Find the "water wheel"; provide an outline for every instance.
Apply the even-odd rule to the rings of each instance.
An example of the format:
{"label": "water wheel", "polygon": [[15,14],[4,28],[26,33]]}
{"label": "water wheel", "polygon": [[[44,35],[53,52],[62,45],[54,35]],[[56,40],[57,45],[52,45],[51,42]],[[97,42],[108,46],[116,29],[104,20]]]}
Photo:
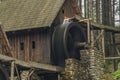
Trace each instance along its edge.
{"label": "water wheel", "polygon": [[8,73],[7,72],[1,64],[0,67],[0,80],[9,80],[8,77]]}
{"label": "water wheel", "polygon": [[53,54],[54,62],[55,64],[60,66],[64,66],[65,60],[65,59],[70,58],[80,59],[80,52],[79,54],[80,49],[84,48],[83,47],[82,44],[86,41],[85,36],[85,34],[82,27],[81,27],[79,23],[75,22],[68,22],[70,23],[66,23],[56,27],[56,28],[53,34],[52,42]]}

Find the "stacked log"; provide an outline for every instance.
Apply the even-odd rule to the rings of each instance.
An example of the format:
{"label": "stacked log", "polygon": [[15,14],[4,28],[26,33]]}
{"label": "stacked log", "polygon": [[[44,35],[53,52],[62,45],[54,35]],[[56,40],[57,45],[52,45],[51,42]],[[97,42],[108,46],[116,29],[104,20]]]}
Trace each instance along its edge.
{"label": "stacked log", "polygon": [[88,50],[81,50],[80,53],[80,60],[73,59],[69,58],[71,59],[66,59],[65,70],[65,74],[64,76],[65,80],[105,80],[104,77],[104,57],[102,52],[96,49],[90,49]]}
{"label": "stacked log", "polygon": [[[44,80],[44,77],[43,76],[39,76],[35,73],[33,73],[30,77],[29,73],[30,75],[30,71],[28,70],[24,70],[26,71],[22,71],[21,75],[19,76],[21,76],[21,80]],[[15,78],[15,80],[16,80],[16,79]]]}
{"label": "stacked log", "polygon": [[27,80],[28,79],[29,71],[22,71],[21,75],[19,76],[21,76],[21,80]]}
{"label": "stacked log", "polygon": [[80,71],[80,61],[75,59],[69,58],[71,59],[68,59],[64,62],[66,63],[65,66],[65,77],[64,75],[65,80],[81,80]]}
{"label": "stacked log", "polygon": [[104,80],[104,75],[103,77],[104,73],[104,58],[103,53],[95,48],[96,49],[82,50],[80,52],[81,58],[80,56],[81,62],[80,60],[81,64],[81,69],[82,67],[83,71],[81,71],[83,75],[84,72],[85,76],[86,77],[82,77],[82,80]]}
{"label": "stacked log", "polygon": [[91,77],[93,80],[104,80],[104,67],[103,69],[104,65],[104,57],[102,52],[96,49],[91,49],[89,50],[90,56],[90,60],[89,58],[90,64],[90,69],[89,69]]}
{"label": "stacked log", "polygon": [[81,50],[80,53],[80,59],[81,71],[81,75],[80,73],[82,80],[91,80],[90,77],[91,79],[89,71],[90,65],[90,60],[89,62],[90,56],[90,52],[89,54],[88,50]]}

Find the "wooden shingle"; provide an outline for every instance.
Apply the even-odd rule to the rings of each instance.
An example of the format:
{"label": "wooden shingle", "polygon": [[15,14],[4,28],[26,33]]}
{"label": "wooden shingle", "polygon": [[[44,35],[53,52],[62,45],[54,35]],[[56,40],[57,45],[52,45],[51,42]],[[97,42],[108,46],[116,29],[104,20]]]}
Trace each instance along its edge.
{"label": "wooden shingle", "polygon": [[2,2],[0,4],[0,21],[4,27],[5,31],[12,31],[28,29],[34,28],[45,27],[49,27],[51,25],[58,13],[65,1],[66,0],[2,0]]}

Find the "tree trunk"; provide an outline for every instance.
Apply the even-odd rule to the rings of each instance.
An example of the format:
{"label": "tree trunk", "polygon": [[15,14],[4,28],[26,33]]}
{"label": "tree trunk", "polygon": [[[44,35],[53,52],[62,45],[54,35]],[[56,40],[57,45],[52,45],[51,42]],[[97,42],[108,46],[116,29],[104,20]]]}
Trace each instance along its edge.
{"label": "tree trunk", "polygon": [[120,25],[120,0],[119,1],[119,27]]}
{"label": "tree trunk", "polygon": [[86,0],[84,0],[84,14],[86,19],[87,17],[87,11],[86,8],[87,10],[86,4]]}
{"label": "tree trunk", "polygon": [[81,15],[82,17],[82,0],[78,0],[78,3]]}
{"label": "tree trunk", "polygon": [[102,24],[106,25],[110,25],[109,12],[110,7],[109,9],[110,6],[108,5],[110,4],[110,0],[109,1],[107,0],[102,0]]}
{"label": "tree trunk", "polygon": [[99,23],[100,23],[100,0],[96,0],[96,22]]}

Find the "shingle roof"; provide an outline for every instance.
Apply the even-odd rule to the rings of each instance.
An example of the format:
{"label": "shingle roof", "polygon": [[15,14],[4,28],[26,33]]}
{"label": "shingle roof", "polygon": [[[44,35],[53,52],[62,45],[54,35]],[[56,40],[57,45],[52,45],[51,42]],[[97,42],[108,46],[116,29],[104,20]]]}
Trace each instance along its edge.
{"label": "shingle roof", "polygon": [[57,15],[65,0],[2,0],[2,2],[0,4],[0,21],[4,27],[5,31],[10,31],[19,30],[33,28],[41,27],[45,27],[50,26],[53,21]]}

